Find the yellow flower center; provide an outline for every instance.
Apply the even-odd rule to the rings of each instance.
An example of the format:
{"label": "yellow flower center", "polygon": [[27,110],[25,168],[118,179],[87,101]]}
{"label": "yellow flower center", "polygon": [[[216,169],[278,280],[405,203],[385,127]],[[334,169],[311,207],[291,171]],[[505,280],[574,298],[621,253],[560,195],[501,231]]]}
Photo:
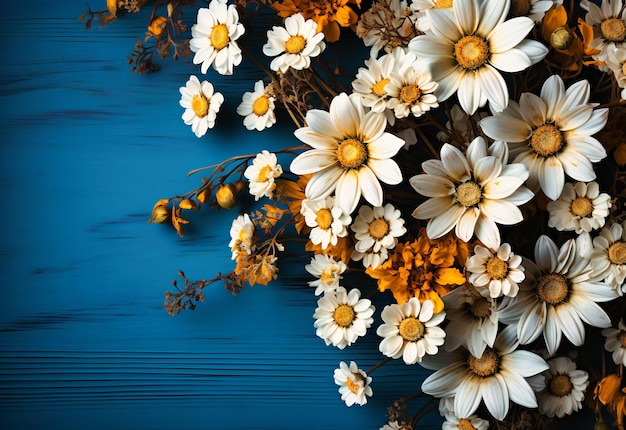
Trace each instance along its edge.
{"label": "yellow flower center", "polygon": [[476,357],[470,354],[468,360],[469,370],[477,376],[483,377],[487,377],[495,374],[498,370],[499,363],[499,359],[497,353],[493,350],[487,347],[480,358]]}
{"label": "yellow flower center", "polygon": [[558,375],[553,377],[549,384],[549,388],[552,393],[556,396],[561,397],[566,395],[570,393],[573,389],[573,385],[568,375]]}
{"label": "yellow flower center", "polygon": [[390,81],[388,77],[377,82],[373,85],[371,89],[372,93],[376,95],[377,96],[383,96],[386,94],[385,87]]}
{"label": "yellow flower center", "polygon": [[201,95],[194,95],[191,101],[191,107],[197,117],[202,118],[206,116],[208,112],[209,106],[209,101],[204,95],[200,94]]}
{"label": "yellow flower center", "polygon": [[414,85],[408,85],[401,88],[400,96],[401,100],[406,103],[412,104],[419,100],[421,96],[421,92],[418,86]]}
{"label": "yellow flower center", "polygon": [[539,155],[545,157],[549,157],[560,151],[564,145],[564,138],[562,133],[555,125],[546,123],[535,129],[532,133],[530,143],[531,148]]}
{"label": "yellow flower center", "polygon": [[481,67],[488,61],[489,53],[489,48],[486,40],[478,36],[472,35],[468,36],[465,36],[456,43],[454,53],[458,64],[465,69],[470,70],[474,70]]}
{"label": "yellow flower center", "polygon": [[407,341],[416,341],[420,339],[424,336],[425,327],[423,323],[414,317],[407,317],[401,321],[399,328],[399,332],[403,339]]}
{"label": "yellow flower center", "polygon": [[322,208],[317,212],[316,217],[316,223],[320,229],[325,230],[329,228],[332,224],[333,218],[331,210],[327,208]]}
{"label": "yellow flower center", "polygon": [[618,241],[613,244],[609,247],[608,253],[608,257],[611,262],[616,265],[622,265],[626,264],[626,242],[622,241]]}
{"label": "yellow flower center", "polygon": [[481,297],[476,299],[469,307],[471,313],[478,319],[488,317],[491,312],[491,303],[486,299]]}
{"label": "yellow flower center", "polygon": [[574,39],[570,32],[564,27],[559,27],[551,34],[550,38],[550,42],[551,46],[557,49],[561,50],[565,50],[569,48]]}
{"label": "yellow flower center", "polygon": [[252,111],[255,115],[260,116],[266,114],[269,109],[269,98],[267,95],[263,95],[259,97],[253,102],[252,109]]}
{"label": "yellow flower center", "polygon": [[457,426],[458,430],[476,430],[476,429],[472,424],[470,420],[463,418],[465,419],[460,419]]}
{"label": "yellow flower center", "polygon": [[434,8],[451,8],[453,5],[453,0],[436,0],[434,6]]}
{"label": "yellow flower center", "polygon": [[264,182],[273,177],[273,170],[271,166],[269,165],[265,165],[259,172],[257,179],[258,182]]}
{"label": "yellow flower center", "polygon": [[621,69],[623,74],[626,75],[626,62],[625,62],[621,64]]}
{"label": "yellow flower center", "polygon": [[620,341],[622,348],[626,348],[626,331],[621,330],[618,336],[618,340]]}
{"label": "yellow flower center", "polygon": [[587,217],[591,215],[593,211],[593,207],[592,203],[589,198],[583,197],[577,197],[572,203],[570,209],[572,214],[582,218]]}
{"label": "yellow flower center", "polygon": [[346,386],[352,393],[357,394],[358,394],[360,387],[360,385],[352,379],[347,377]]}
{"label": "yellow flower center", "polygon": [[553,305],[557,305],[566,301],[569,291],[569,286],[567,280],[560,274],[553,273],[544,276],[541,278],[537,287],[537,294],[540,299],[545,302]]}
{"label": "yellow flower center", "polygon": [[612,42],[621,42],[625,40],[626,36],[626,25],[623,20],[616,18],[609,18],[601,23],[601,32],[605,39]]}
{"label": "yellow flower center", "polygon": [[327,282],[335,279],[334,271],[332,269],[328,269],[324,271],[320,277],[320,280],[324,283],[329,283]]}
{"label": "yellow flower center", "polygon": [[230,40],[227,24],[219,24],[214,26],[211,32],[210,37],[210,41],[212,46],[218,51],[222,49],[227,46]]}
{"label": "yellow flower center", "polygon": [[512,17],[525,16],[530,12],[531,8],[531,0],[511,0],[511,3],[509,12],[509,16]]}
{"label": "yellow flower center", "polygon": [[342,167],[349,169],[356,169],[363,165],[367,159],[367,149],[365,144],[354,138],[347,138],[339,143],[337,151],[337,158]]}
{"label": "yellow flower center", "polygon": [[304,37],[300,35],[292,36],[285,42],[285,49],[287,53],[294,54],[298,54],[303,51],[306,45]]}
{"label": "yellow flower center", "polygon": [[354,308],[348,305],[342,304],[336,308],[333,314],[333,318],[336,324],[341,327],[350,327],[355,319],[355,315]]}
{"label": "yellow flower center", "polygon": [[500,280],[505,279],[508,274],[509,269],[508,268],[508,264],[504,261],[497,257],[493,257],[488,261],[486,266],[487,274],[491,279]]}
{"label": "yellow flower center", "polygon": [[456,191],[456,198],[459,203],[468,208],[473,206],[479,203],[481,199],[482,195],[481,189],[476,183],[472,181],[468,181],[457,186]]}
{"label": "yellow flower center", "polygon": [[389,231],[389,223],[384,219],[375,219],[369,226],[369,232],[370,236],[377,240],[381,239],[386,236]]}

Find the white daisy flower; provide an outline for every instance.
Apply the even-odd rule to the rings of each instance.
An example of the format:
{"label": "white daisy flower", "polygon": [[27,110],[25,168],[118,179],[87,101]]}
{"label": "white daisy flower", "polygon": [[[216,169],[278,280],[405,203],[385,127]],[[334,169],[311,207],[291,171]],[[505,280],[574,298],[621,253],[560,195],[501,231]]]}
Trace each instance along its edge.
{"label": "white daisy flower", "polygon": [[[404,221],[401,217],[401,212],[389,203],[382,207],[378,207],[372,208],[366,205],[360,207],[356,218],[354,222],[350,227],[355,234],[356,241],[355,248],[352,258],[356,261],[363,259],[363,263],[365,267],[371,267],[374,269],[386,259],[387,255],[386,249],[393,249],[397,244],[397,238],[405,234],[407,229],[404,226]],[[382,261],[376,256],[385,257]],[[382,250],[386,251],[382,254],[380,254]]]}
{"label": "white daisy flower", "polygon": [[306,199],[302,201],[301,210],[301,214],[304,216],[306,225],[312,228],[309,237],[313,244],[321,244],[322,249],[326,249],[329,245],[336,245],[339,237],[344,237],[348,234],[347,227],[352,220],[350,216],[343,211],[338,205],[334,197],[328,197],[317,200]]}
{"label": "white daisy flower", "polygon": [[584,80],[576,82],[565,91],[563,80],[557,75],[553,75],[544,82],[540,96],[529,93],[522,93],[519,104],[512,101],[507,109],[501,113],[481,120],[480,125],[484,133],[490,138],[508,142],[514,162],[526,164],[530,172],[528,182],[529,188],[536,192],[540,187],[551,200],[556,200],[562,192],[565,180],[564,172],[577,181],[589,182],[597,178],[591,163],[600,161],[607,155],[603,145],[591,136],[605,127],[608,117],[608,109],[594,109],[594,105],[589,103],[590,89],[589,81]]}
{"label": "white daisy flower", "polygon": [[305,266],[305,268],[309,273],[317,278],[317,279],[308,282],[309,286],[316,287],[315,293],[316,297],[323,293],[335,291],[339,286],[339,281],[343,278],[340,274],[344,273],[347,267],[342,261],[337,261],[330,256],[320,254],[316,254],[311,260],[311,263]]}
{"label": "white daisy flower", "polygon": [[613,52],[611,52],[607,55],[606,64],[609,70],[614,73],[615,80],[620,88],[622,88],[621,95],[621,99],[626,99],[626,44]]}
{"label": "white daisy flower", "polygon": [[626,220],[620,224],[615,223],[602,229],[599,235],[593,239],[593,250],[590,255],[594,271],[610,285],[616,288],[620,294],[626,293],[626,287],[625,283],[626,275]]}
{"label": "white daisy flower", "polygon": [[421,362],[426,354],[433,355],[437,354],[439,346],[443,345],[446,332],[438,326],[445,320],[445,312],[434,313],[434,303],[430,300],[426,300],[421,304],[418,298],[414,297],[401,305],[393,304],[385,306],[381,314],[384,323],[378,327],[376,333],[383,338],[379,346],[379,350],[383,355],[396,359],[402,357],[405,363],[409,365]]}
{"label": "white daisy flower", "polygon": [[602,333],[606,338],[604,346],[605,350],[612,353],[612,357],[615,364],[619,366],[621,365],[626,366],[626,325],[620,320],[617,328],[607,328],[602,330]]}
{"label": "white daisy flower", "polygon": [[235,260],[239,254],[244,253],[249,255],[254,251],[256,246],[254,238],[255,230],[254,226],[248,214],[241,214],[232,223],[230,230],[231,241],[230,241],[229,246],[232,252],[232,260]]}
{"label": "white daisy flower", "polygon": [[344,287],[337,287],[336,291],[326,292],[317,302],[318,306],[313,315],[316,320],[314,324],[316,335],[324,340],[327,346],[332,345],[342,349],[353,344],[358,338],[365,335],[373,320],[374,307],[369,299],[361,299],[359,289],[353,288],[348,293]]}
{"label": "white daisy flower", "polygon": [[[439,399],[438,409],[440,416],[444,417],[448,414],[454,415],[454,396],[450,397],[443,397]],[[438,366],[436,369],[442,368],[446,366]],[[432,369],[429,365],[428,369],[435,370],[434,366]]]}
{"label": "white daisy flower", "polygon": [[203,74],[207,73],[208,68],[212,66],[221,75],[232,75],[234,66],[240,65],[242,58],[242,54],[236,40],[245,33],[245,28],[239,21],[239,16],[234,4],[228,5],[226,0],[212,0],[207,8],[199,8],[197,16],[197,23],[192,26],[191,31],[190,50],[195,53],[193,60],[193,64],[201,64],[201,70]]}
{"label": "white daisy flower", "polygon": [[486,297],[497,298],[503,296],[507,296],[514,297],[519,292],[519,284],[525,279],[524,270],[522,263],[522,257],[513,253],[510,244],[504,243],[498,247],[497,251],[493,251],[480,245],[474,246],[474,254],[466,260],[466,268],[470,273],[468,280],[477,290],[481,294]]}
{"label": "white daisy flower", "polygon": [[334,378],[335,384],[339,385],[339,391],[341,398],[349,408],[356,403],[361,406],[367,403],[367,397],[370,397],[374,394],[370,385],[372,379],[366,372],[358,368],[355,362],[351,360],[349,367],[342,361],[339,368],[334,370]]}
{"label": "white daisy flower", "polygon": [[478,239],[491,248],[497,249],[500,244],[500,234],[496,223],[510,225],[521,222],[523,218],[518,206],[530,200],[534,194],[522,185],[528,176],[528,171],[523,164],[506,164],[507,152],[502,142],[496,142],[488,151],[486,141],[481,137],[476,137],[468,147],[465,155],[453,145],[444,144],[441,150],[441,160],[430,160],[421,164],[425,174],[416,175],[410,179],[410,183],[415,190],[429,199],[416,208],[412,215],[417,219],[428,220],[427,233],[430,238],[437,239],[455,228],[455,234],[463,241],[469,241],[475,233]]}
{"label": "white daisy flower", "polygon": [[430,15],[425,12],[429,9],[441,9],[449,11],[451,14],[451,9],[453,6],[453,0],[413,0],[410,6],[413,12],[413,19],[418,30],[423,33],[427,33],[430,31],[432,24],[430,20]]}
{"label": "white daisy flower", "polygon": [[[389,97],[387,86],[391,82],[391,78],[396,66],[396,55],[390,54],[386,54],[377,59],[372,57],[365,61],[365,67],[360,67],[352,83],[353,93],[359,95],[364,106],[370,108],[372,111],[382,113],[387,109],[387,101]],[[402,47],[397,49],[402,51]],[[416,56],[412,56],[415,60]]]}
{"label": "white daisy flower", "polygon": [[306,112],[307,126],[295,131],[296,138],[314,148],[297,156],[291,163],[291,171],[297,175],[314,174],[307,184],[305,191],[307,198],[312,199],[324,198],[334,191],[340,207],[348,214],[354,211],[361,195],[373,206],[382,206],[383,200],[382,188],[378,180],[391,185],[399,184],[402,180],[402,175],[397,164],[391,159],[404,144],[404,140],[384,131],[387,123],[384,114],[366,110],[361,104],[359,95],[354,94],[350,96],[343,93],[331,100],[330,112],[313,109]]}
{"label": "white daisy flower", "polygon": [[546,388],[537,394],[538,404],[538,412],[551,418],[555,416],[561,418],[581,409],[585,393],[589,383],[589,376],[587,372],[576,369],[576,363],[570,358],[566,356],[561,356],[548,360],[549,369],[542,373],[545,378]]}
{"label": "white daisy flower", "polygon": [[609,53],[617,50],[617,49],[626,47],[626,12],[624,8],[624,2],[621,0],[603,0],[600,6],[592,2],[587,2],[587,8],[588,12],[585,17],[585,22],[593,28],[593,34],[594,38],[589,47],[601,51],[593,58],[602,61],[606,61]]}
{"label": "white daisy flower", "polygon": [[186,83],[185,87],[180,87],[181,98],[178,104],[185,109],[182,117],[186,125],[191,125],[192,130],[198,138],[202,137],[209,129],[214,127],[217,114],[224,100],[223,94],[215,92],[212,84],[207,81],[200,82],[196,76],[191,75]]}
{"label": "white daisy flower", "polygon": [[535,25],[529,17],[519,17],[506,20],[510,2],[501,0],[454,0],[452,12],[430,9],[426,12],[431,21],[430,34],[416,36],[409,44],[409,49],[429,64],[431,75],[439,85],[436,95],[440,101],[448,100],[456,91],[461,106],[466,113],[472,114],[489,100],[491,111],[499,112],[506,108],[509,98],[507,85],[499,71],[518,72],[526,69],[546,56],[548,51],[540,42],[524,39]]}
{"label": "white daisy flower", "polygon": [[289,68],[296,70],[302,70],[310,67],[311,57],[316,57],[325,49],[324,36],[323,32],[317,33],[317,23],[311,19],[305,20],[301,14],[297,13],[286,18],[284,23],[285,27],[274,26],[267,33],[268,41],[263,47],[263,53],[270,57],[275,57],[270,64],[270,68],[274,71],[282,73],[286,73]]}
{"label": "white daisy flower", "polygon": [[282,175],[283,171],[281,166],[277,162],[277,158],[275,154],[271,153],[266,150],[262,150],[245,170],[243,175],[249,180],[249,190],[251,194],[255,196],[257,202],[261,197],[268,196],[271,200],[276,185],[274,180]]}
{"label": "white daisy flower", "polygon": [[361,15],[356,27],[356,33],[358,37],[362,39],[365,46],[367,47],[371,46],[370,56],[376,59],[381,49],[388,53],[401,44],[416,34],[412,20],[408,18],[411,14],[411,10],[405,0],[386,0],[383,2],[374,2],[371,8]]}
{"label": "white daisy flower", "polygon": [[582,182],[578,182],[574,184],[568,182],[564,186],[562,193],[556,201],[552,201],[547,204],[547,209],[550,214],[547,226],[555,228],[560,231],[574,231],[578,234],[598,229],[604,226],[606,217],[609,215],[609,209],[611,206],[611,197],[606,193],[600,193],[600,188],[597,182],[592,182],[588,184]]}
{"label": "white daisy flower", "polygon": [[406,118],[411,114],[415,117],[422,116],[425,112],[438,107],[437,97],[433,94],[439,85],[432,80],[429,73],[409,65],[409,67],[404,67],[401,64],[396,73],[392,74],[391,82],[386,87],[389,96],[387,102],[387,107],[394,110],[395,118]]}
{"label": "white daisy flower", "polygon": [[237,113],[244,117],[244,126],[249,130],[255,129],[259,131],[269,128],[276,123],[274,98],[268,94],[262,80],[258,80],[255,84],[253,92],[245,92],[242,98],[242,102],[237,108]]}
{"label": "white daisy flower", "polygon": [[511,0],[511,4],[508,16],[512,18],[520,16],[526,16],[532,19],[536,23],[541,23],[545,14],[554,4],[554,0]]}
{"label": "white daisy flower", "polygon": [[468,416],[470,417],[460,419],[452,413],[445,414],[445,420],[442,425],[442,430],[487,430],[490,422],[475,415]]}
{"label": "white daisy flower", "polygon": [[454,409],[456,417],[465,418],[472,416],[482,401],[491,415],[498,420],[504,420],[509,410],[509,400],[524,407],[533,408],[537,407],[536,397],[527,379],[549,368],[546,362],[539,355],[523,350],[517,350],[518,344],[514,326],[508,326],[497,336],[493,349],[488,347],[480,357],[465,354],[460,347],[454,355],[456,359],[449,364],[439,356],[427,362],[425,368],[440,368],[425,379],[421,387],[423,392],[439,398],[454,396]]}
{"label": "white daisy flower", "polygon": [[493,347],[498,330],[497,302],[493,299],[481,296],[475,296],[470,289],[459,287],[442,297],[447,318],[449,322],[446,328],[446,340],[445,347],[446,351],[452,351],[462,345],[466,347],[472,355],[478,357],[482,355],[486,347]]}
{"label": "white daisy flower", "polygon": [[535,256],[535,263],[529,260],[524,261],[526,278],[520,286],[520,291],[515,298],[505,297],[498,309],[500,320],[506,324],[517,324],[517,334],[521,344],[527,344],[537,339],[542,333],[549,355],[553,355],[559,347],[563,333],[575,347],[584,344],[585,333],[584,322],[594,327],[606,328],[610,326],[610,318],[597,303],[609,301],[617,297],[615,289],[604,283],[593,272],[590,261],[579,254],[577,250],[578,243],[574,239],[569,240],[559,249],[549,236],[542,235],[536,243],[534,252]]}

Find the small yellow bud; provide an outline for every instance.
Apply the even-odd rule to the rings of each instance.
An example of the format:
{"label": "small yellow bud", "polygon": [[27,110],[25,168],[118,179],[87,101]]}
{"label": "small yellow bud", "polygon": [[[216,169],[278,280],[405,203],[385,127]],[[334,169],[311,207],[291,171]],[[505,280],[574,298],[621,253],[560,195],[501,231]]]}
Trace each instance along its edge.
{"label": "small yellow bud", "polygon": [[221,186],[216,193],[216,199],[219,206],[225,209],[232,209],[237,203],[237,187],[233,184],[227,184]]}
{"label": "small yellow bud", "polygon": [[152,214],[151,218],[149,222],[160,224],[166,223],[169,219],[170,214],[168,208],[167,209],[168,200],[162,199],[157,202],[152,210]]}
{"label": "small yellow bud", "polygon": [[157,16],[152,19],[148,28],[149,35],[151,35],[158,39],[166,28],[168,22],[167,18],[161,16]]}
{"label": "small yellow bud", "polygon": [[573,37],[568,30],[564,27],[559,27],[551,34],[550,39],[550,43],[553,48],[560,50],[564,50],[568,49],[571,45],[573,41]]}

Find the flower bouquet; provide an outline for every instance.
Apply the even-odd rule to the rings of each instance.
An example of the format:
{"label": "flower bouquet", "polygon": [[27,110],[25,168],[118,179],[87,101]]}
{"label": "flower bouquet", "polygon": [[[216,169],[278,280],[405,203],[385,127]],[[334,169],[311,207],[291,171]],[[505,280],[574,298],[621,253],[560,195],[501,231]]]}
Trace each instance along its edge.
{"label": "flower bouquet", "polygon": [[[367,371],[354,362],[340,362],[333,376],[345,405],[365,405],[375,388],[372,372],[390,360],[402,360],[409,375],[416,365],[432,371],[416,393],[409,393],[390,406],[385,429],[416,429],[428,409],[412,410],[411,399],[425,397],[437,402],[444,429],[526,429],[547,427],[584,408],[596,417],[596,428],[625,427],[626,391],[623,369],[626,364],[625,284],[626,272],[626,3],[622,0],[372,0],[214,0],[198,7],[193,0],[167,1],[109,0],[104,11],[88,11],[80,19],[105,25],[132,12],[152,7],[145,39],[137,42],[129,61],[137,73],[157,71],[156,58],[191,58],[193,73],[179,90],[183,121],[199,139],[217,126],[224,97],[218,90],[246,57],[259,68],[236,110],[249,133],[260,133],[280,122],[291,124],[284,149],[239,155],[190,172],[206,174],[196,189],[156,202],[150,222],[171,225],[182,237],[186,212],[208,205],[217,210],[241,208],[245,195],[255,198],[232,222],[229,246],[235,268],[206,280],[189,280],[183,272],[165,297],[165,308],[172,316],[203,301],[203,288],[218,281],[235,295],[247,285],[266,285],[278,277],[282,259],[301,264],[318,299],[312,330],[330,347],[345,349],[373,330],[379,338],[380,363]],[[182,13],[191,7],[194,12],[190,29]],[[261,29],[261,45],[245,36]],[[358,55],[358,70],[349,71]]]}

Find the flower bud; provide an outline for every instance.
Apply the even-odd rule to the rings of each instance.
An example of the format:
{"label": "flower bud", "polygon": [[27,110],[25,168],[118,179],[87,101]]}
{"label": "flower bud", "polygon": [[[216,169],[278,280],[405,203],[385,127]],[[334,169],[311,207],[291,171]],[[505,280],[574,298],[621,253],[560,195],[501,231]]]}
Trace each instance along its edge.
{"label": "flower bud", "polygon": [[169,211],[167,207],[168,201],[163,199],[158,201],[155,205],[153,209],[151,218],[149,222],[160,224],[166,223],[169,219]]}
{"label": "flower bud", "polygon": [[225,209],[232,209],[237,203],[237,187],[233,184],[227,184],[220,186],[216,193],[216,199],[219,206]]}
{"label": "flower bud", "polygon": [[553,48],[560,50],[564,50],[568,49],[571,45],[573,41],[573,37],[568,30],[564,27],[559,27],[551,34],[550,39],[550,43]]}

